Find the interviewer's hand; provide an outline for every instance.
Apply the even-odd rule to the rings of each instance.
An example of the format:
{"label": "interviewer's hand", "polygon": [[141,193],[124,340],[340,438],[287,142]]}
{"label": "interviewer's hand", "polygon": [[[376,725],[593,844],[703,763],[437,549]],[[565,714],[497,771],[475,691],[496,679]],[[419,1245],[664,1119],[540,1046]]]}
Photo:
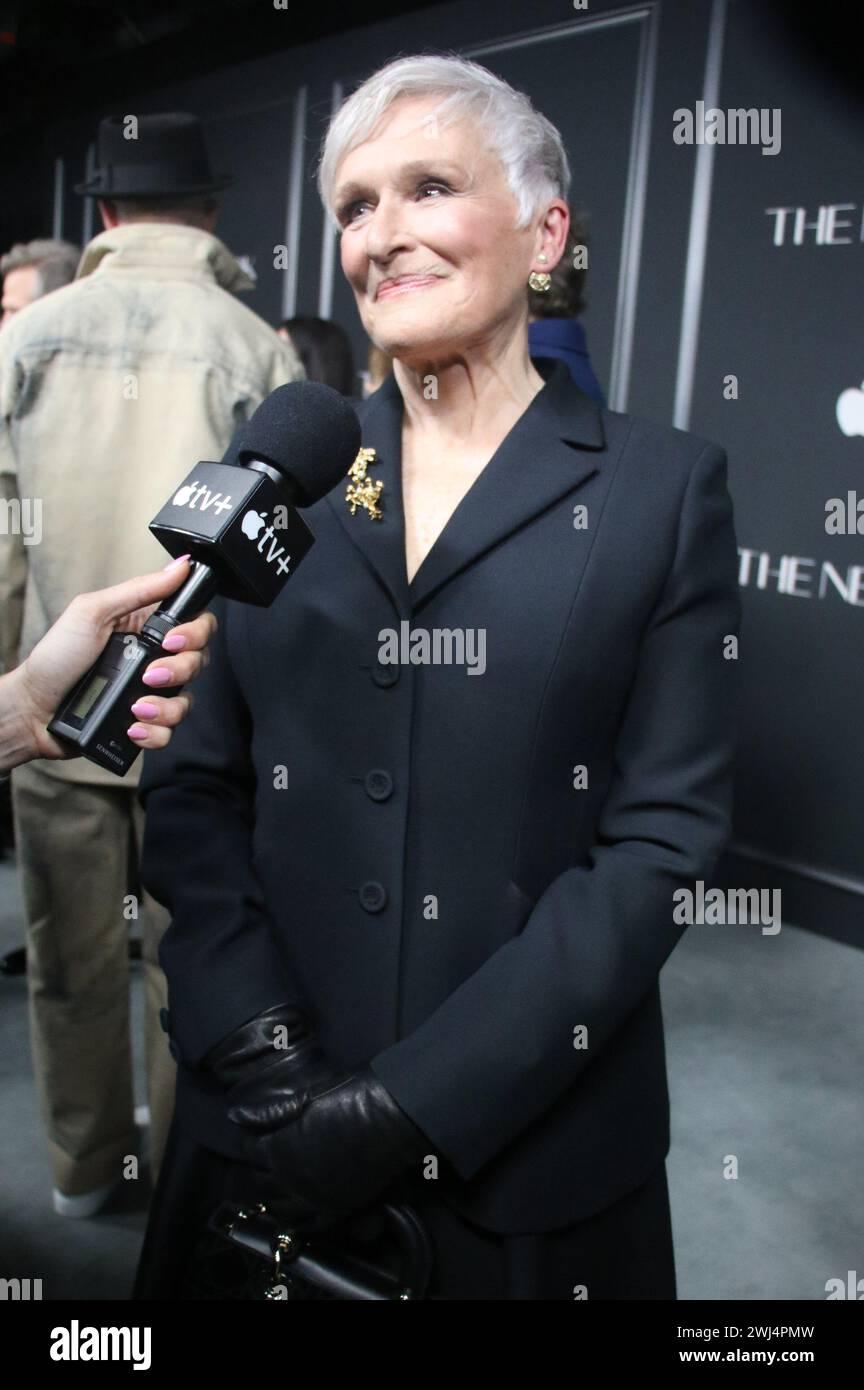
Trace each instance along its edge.
{"label": "interviewer's hand", "polygon": [[[23,714],[34,745],[32,756],[57,760],[81,756],[74,747],[63,746],[45,727],[75,682],[82,677],[100,654],[113,632],[138,633],[159,603],[178,588],[189,576],[189,560],[185,559],[165,569],[105,589],[78,595],[15,672],[23,706]],[[155,659],[146,668],[145,675],[161,667],[171,672],[165,686],[183,685],[195,678],[209,661],[206,645],[217,626],[216,616],[206,611],[193,620],[175,627],[165,640],[180,636],[187,638],[181,652]],[[186,693],[170,697],[159,696],[157,684],[145,699],[157,710],[153,716],[130,707],[128,723],[145,729],[145,737],[135,739],[143,748],[162,749],[169,743],[172,728],[180,723],[192,706],[193,696]]]}

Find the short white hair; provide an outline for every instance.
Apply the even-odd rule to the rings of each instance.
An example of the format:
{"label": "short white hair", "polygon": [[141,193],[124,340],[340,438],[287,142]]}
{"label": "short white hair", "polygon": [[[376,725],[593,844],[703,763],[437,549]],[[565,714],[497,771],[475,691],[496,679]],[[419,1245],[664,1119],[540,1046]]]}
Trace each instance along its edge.
{"label": "short white hair", "polygon": [[397,58],[373,74],[346,99],[329,125],[317,172],[319,194],[326,210],[338,228],[334,199],[336,172],[343,158],[371,135],[381,117],[395,100],[404,96],[423,98],[436,94],[444,98],[435,109],[435,119],[442,127],[464,117],[473,118],[484,132],[488,145],[501,160],[509,188],[517,204],[516,229],[522,229],[553,197],[568,199],[571,174],[561,134],[552,122],[534,108],[530,98],[481,65],[454,54],[426,54]]}

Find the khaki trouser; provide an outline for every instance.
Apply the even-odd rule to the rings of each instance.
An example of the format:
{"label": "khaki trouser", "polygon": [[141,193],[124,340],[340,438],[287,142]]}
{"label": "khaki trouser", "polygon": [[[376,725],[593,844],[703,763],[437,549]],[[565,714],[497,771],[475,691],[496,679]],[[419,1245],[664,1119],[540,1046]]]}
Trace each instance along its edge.
{"label": "khaki trouser", "polygon": [[133,1090],[128,942],[136,905],[142,929],[142,968],[145,982],[146,1064],[150,1118],[151,1171],[156,1178],[173,1110],[176,1067],[159,1022],[159,1010],[167,1004],[166,980],[157,960],[158,943],[171,917],[141,886],[137,878],[145,816],[132,787],[105,787],[61,781],[33,763],[15,768],[12,775],[13,814],[27,925],[28,981],[33,1061],[56,1187],[71,1197],[99,1188],[130,1172],[125,1160],[137,1153]]}

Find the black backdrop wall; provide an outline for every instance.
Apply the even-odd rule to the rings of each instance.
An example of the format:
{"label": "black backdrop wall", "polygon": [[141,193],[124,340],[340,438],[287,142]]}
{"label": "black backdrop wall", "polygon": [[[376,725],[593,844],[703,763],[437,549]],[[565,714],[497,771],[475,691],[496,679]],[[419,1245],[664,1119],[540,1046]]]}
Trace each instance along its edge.
{"label": "black backdrop wall", "polygon": [[[424,50],[455,51],[474,57],[526,91],[565,136],[573,170],[573,202],[586,213],[591,252],[586,325],[594,363],[613,409],[632,411],[715,439],[727,447],[741,553],[743,700],[733,845],[723,872],[735,885],[782,887],[785,918],[848,941],[860,941],[864,896],[861,842],[864,745],[859,735],[864,617],[864,534],[826,532],[826,500],[864,489],[864,420],[861,265],[864,231],[861,106],[783,39],[769,9],[747,0],[658,0],[628,5],[592,0],[588,9],[558,0],[511,0],[507,8],[486,0],[435,7],[149,92],[131,101],[128,113],[179,108],[195,111],[205,120],[215,163],[237,175],[218,232],[237,254],[248,257],[259,279],[250,303],[271,322],[298,312],[333,317],[350,331],[360,364],[367,344],[316,194],[314,174],[323,129],[334,106],[372,70],[395,56]],[[83,175],[100,108],[51,129],[47,175],[56,191],[55,224],[75,239],[98,231],[70,187]],[[761,144],[676,144],[674,111],[706,107],[758,109],[780,133],[780,150],[764,154]],[[288,269],[273,266],[277,247],[286,246]]]}

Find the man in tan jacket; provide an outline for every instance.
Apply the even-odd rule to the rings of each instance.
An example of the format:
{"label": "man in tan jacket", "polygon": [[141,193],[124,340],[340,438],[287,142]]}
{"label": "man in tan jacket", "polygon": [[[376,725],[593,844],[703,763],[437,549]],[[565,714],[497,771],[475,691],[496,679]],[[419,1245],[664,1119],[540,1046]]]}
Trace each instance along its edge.
{"label": "man in tan jacket", "polygon": [[[275,387],[305,375],[294,350],[234,295],[252,283],[214,232],[219,192],[230,181],[211,172],[198,119],[176,114],[109,118],[99,126],[97,175],[75,191],[97,198],[105,229],[85,247],[75,282],[19,312],[0,335],[0,670],[10,670],[27,655],[75,596],[161,567],[166,557],[147,524],[198,459],[220,459],[236,429]],[[32,1047],[54,1176],[54,1210],[81,1217],[99,1210],[120,1178],[135,1172],[136,1146],[129,1019],[128,934],[140,912],[146,999],[146,1038],[151,1164],[157,1170],[173,1106],[174,1066],[159,1019],[167,999],[156,950],[169,916],[139,885],[137,870],[144,816],[135,798],[141,760],[122,779],[83,758],[21,765],[12,774],[13,812],[26,915]]]}

